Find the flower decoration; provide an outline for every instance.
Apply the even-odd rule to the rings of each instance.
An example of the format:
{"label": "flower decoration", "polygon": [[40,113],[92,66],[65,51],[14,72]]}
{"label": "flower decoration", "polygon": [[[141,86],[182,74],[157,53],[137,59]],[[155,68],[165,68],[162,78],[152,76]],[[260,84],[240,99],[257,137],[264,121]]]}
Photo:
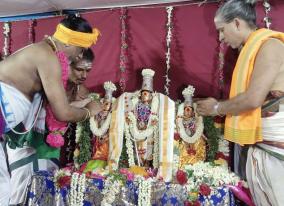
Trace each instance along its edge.
{"label": "flower decoration", "polygon": [[269,17],[269,13],[271,10],[271,6],[269,2],[269,0],[264,0],[263,3],[265,14],[265,16],[263,20],[265,23],[266,28],[270,29],[271,23],[272,25],[271,18]]}
{"label": "flower decoration", "polygon": [[127,30],[126,25],[127,13],[127,9],[125,8],[121,8],[121,13],[120,17],[121,23],[121,38],[120,57],[120,62],[119,66],[120,70],[120,78],[119,82],[121,93],[125,92],[126,84],[125,76],[128,59],[127,56],[127,51],[128,47],[127,40]]}
{"label": "flower decoration", "polygon": [[164,86],[165,93],[168,97],[169,95],[170,80],[171,81],[169,78],[170,64],[171,51],[170,45],[171,47],[172,33],[172,27],[173,29],[172,20],[172,15],[173,7],[171,6],[167,7],[166,6],[167,16],[167,22],[166,26],[167,30],[166,43],[166,74],[165,76],[166,82]]}
{"label": "flower decoration", "polygon": [[3,57],[4,59],[10,55],[11,53],[11,23],[9,22],[4,22],[3,27],[4,42],[3,53]]}
{"label": "flower decoration", "polygon": [[31,44],[35,42],[35,27],[37,23],[35,19],[31,19],[33,20],[29,20],[28,25],[29,25],[28,29],[28,33],[29,43]]}

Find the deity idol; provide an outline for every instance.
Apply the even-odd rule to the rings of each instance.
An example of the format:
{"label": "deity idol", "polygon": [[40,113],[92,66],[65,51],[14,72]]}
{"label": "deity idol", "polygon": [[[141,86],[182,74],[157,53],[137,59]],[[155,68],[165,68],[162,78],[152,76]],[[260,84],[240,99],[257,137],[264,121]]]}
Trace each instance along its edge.
{"label": "deity idol", "polygon": [[113,83],[109,81],[104,83],[105,95],[103,99],[102,100],[102,111],[100,112],[96,115],[90,118],[90,128],[92,132],[93,136],[92,141],[92,157],[90,161],[88,161],[87,165],[84,171],[84,172],[93,171],[100,168],[104,168],[107,164],[109,152],[109,129],[111,122],[111,111],[113,100],[112,94],[115,90],[116,92],[116,87]]}
{"label": "deity idol", "polygon": [[110,129],[110,152],[111,150],[109,167],[115,169],[117,168],[123,145],[123,137],[125,140],[126,152],[128,156],[128,161],[129,167],[138,166],[145,168],[155,168],[159,169],[159,175],[167,181],[171,180],[172,171],[173,151],[174,119],[175,106],[173,101],[163,94],[158,93],[153,91],[153,77],[155,73],[152,69],[143,69],[142,73],[143,81],[141,90],[131,93],[125,93],[119,97],[117,106],[114,110],[113,115],[113,119],[117,119],[116,123]]}
{"label": "deity idol", "polygon": [[175,146],[175,151],[177,150],[179,154],[179,168],[183,168],[186,164],[193,164],[199,161],[204,161],[206,157],[206,144],[205,137],[203,134],[204,125],[203,124],[203,120],[202,116],[199,116],[195,111],[196,106],[194,102],[193,104],[192,98],[195,90],[193,86],[189,85],[186,89],[184,89],[182,93],[185,99],[184,103],[180,104],[178,108],[176,119],[176,123]]}

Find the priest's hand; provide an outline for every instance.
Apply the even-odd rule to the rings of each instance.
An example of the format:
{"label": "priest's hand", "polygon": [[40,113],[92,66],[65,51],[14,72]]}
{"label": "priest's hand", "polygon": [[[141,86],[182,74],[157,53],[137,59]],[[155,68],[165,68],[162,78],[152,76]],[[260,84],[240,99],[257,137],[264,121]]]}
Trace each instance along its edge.
{"label": "priest's hand", "polygon": [[86,99],[74,101],[70,103],[71,106],[79,108],[83,108],[84,107],[91,102],[91,98],[84,98]]}
{"label": "priest's hand", "polygon": [[218,106],[218,101],[215,99],[210,97],[204,100],[200,100],[196,102],[197,106],[196,110],[199,115],[204,116],[214,116],[218,115],[218,110],[217,112]]}

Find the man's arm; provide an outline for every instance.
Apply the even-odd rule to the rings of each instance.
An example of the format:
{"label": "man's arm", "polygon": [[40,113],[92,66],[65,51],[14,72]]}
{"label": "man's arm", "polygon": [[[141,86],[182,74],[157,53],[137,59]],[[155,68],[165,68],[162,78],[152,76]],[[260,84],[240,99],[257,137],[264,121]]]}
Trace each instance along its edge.
{"label": "man's arm", "polygon": [[[61,76],[61,67],[59,62],[55,54],[51,51],[40,50],[38,56],[40,56],[37,61],[37,65],[39,76],[41,80],[43,88],[53,112],[54,112],[55,116],[59,121],[72,122],[80,121],[84,119],[87,115],[87,111],[83,109],[76,108],[72,106],[70,106],[67,97],[65,90],[62,83]],[[41,59],[41,55],[45,55],[42,57]]]}
{"label": "man's arm", "polygon": [[197,110],[201,115],[205,115],[228,114],[236,115],[243,112],[254,109],[262,105],[274,82],[276,78],[280,68],[283,63],[284,45],[278,40],[274,39],[270,39],[264,43],[257,55],[254,68],[248,89],[244,92],[231,99],[218,103],[218,108],[216,108],[217,102],[214,98],[209,98],[205,100],[197,102]]}

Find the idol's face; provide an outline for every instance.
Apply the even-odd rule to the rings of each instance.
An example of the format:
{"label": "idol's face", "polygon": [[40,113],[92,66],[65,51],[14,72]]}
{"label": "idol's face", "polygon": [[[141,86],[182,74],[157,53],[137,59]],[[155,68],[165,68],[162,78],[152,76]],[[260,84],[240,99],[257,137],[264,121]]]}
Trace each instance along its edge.
{"label": "idol's face", "polygon": [[105,100],[104,99],[103,104],[102,108],[103,106],[103,111],[110,111],[111,107],[111,102],[107,100]]}
{"label": "idol's face", "polygon": [[148,103],[152,100],[152,96],[151,92],[146,90],[142,90],[141,93],[141,101],[144,103]]}
{"label": "idol's face", "polygon": [[188,106],[185,106],[184,109],[184,115],[187,119],[188,118],[193,116],[193,112],[192,107]]}

